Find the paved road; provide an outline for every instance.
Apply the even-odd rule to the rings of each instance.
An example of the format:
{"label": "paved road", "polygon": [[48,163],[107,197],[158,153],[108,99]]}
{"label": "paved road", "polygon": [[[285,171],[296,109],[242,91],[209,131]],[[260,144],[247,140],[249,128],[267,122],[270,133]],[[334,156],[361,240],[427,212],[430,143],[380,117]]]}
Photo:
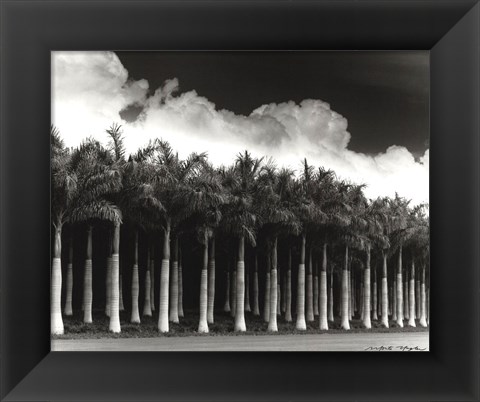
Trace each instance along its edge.
{"label": "paved road", "polygon": [[230,336],[200,336],[178,337],[139,338],[96,339],[52,340],[52,351],[362,351],[367,350],[404,351],[429,350],[429,332],[412,332],[410,333],[357,333],[310,335],[268,335],[254,336],[250,335]]}

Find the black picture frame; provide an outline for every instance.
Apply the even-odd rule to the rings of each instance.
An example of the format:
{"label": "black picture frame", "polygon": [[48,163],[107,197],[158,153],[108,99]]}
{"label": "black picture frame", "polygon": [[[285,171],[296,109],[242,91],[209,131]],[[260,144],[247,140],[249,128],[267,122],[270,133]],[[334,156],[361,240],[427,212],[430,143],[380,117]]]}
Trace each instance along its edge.
{"label": "black picture frame", "polygon": [[[162,1],[37,1],[1,0],[1,131],[0,234],[1,248],[0,397],[6,401],[33,400],[135,400],[370,400],[479,400],[479,203],[480,21],[480,4],[476,1],[365,1]],[[430,159],[431,275],[431,353],[218,353],[50,352],[49,311],[50,231],[49,202],[50,50],[95,50],[125,50],[431,50],[431,150]]]}

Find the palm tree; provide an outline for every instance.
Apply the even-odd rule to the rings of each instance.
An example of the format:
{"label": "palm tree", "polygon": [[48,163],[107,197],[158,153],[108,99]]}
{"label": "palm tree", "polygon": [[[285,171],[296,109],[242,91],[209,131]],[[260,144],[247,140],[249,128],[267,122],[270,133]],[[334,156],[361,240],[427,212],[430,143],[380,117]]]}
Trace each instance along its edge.
{"label": "palm tree", "polygon": [[[99,221],[108,222],[114,227],[114,233],[112,241],[114,252],[118,250],[119,232],[122,216],[120,209],[112,201],[113,196],[121,189],[122,181],[120,168],[114,161],[109,151],[102,147],[99,142],[92,139],[88,139],[72,152],[72,169],[76,175],[77,188],[75,197],[72,201],[72,206],[70,217],[72,223],[82,222],[87,224],[87,243],[84,280],[84,323],[92,323],[91,313],[92,305],[92,231],[94,223]],[[111,315],[109,329],[115,333],[120,331],[119,319],[115,314]],[[114,262],[118,266],[118,252]],[[116,283],[118,296],[118,281]]]}
{"label": "palm tree", "polygon": [[278,305],[279,292],[277,264],[277,251],[278,237],[283,234],[288,234],[299,229],[299,223],[290,209],[291,201],[291,183],[293,174],[290,170],[284,169],[278,172],[273,160],[269,160],[261,169],[258,179],[258,188],[257,192],[259,201],[258,212],[258,229],[266,240],[267,246],[267,251],[270,263],[268,268],[270,272],[270,292],[266,292],[267,296],[265,302],[269,305],[268,330],[274,332],[278,331],[277,322],[277,315],[279,311],[279,303]]}
{"label": "palm tree", "polygon": [[402,260],[403,252],[403,244],[411,234],[411,230],[408,226],[408,217],[409,213],[408,208],[409,201],[401,197],[400,198],[397,193],[391,203],[392,217],[393,221],[392,226],[392,234],[396,248],[398,249],[398,261],[396,277],[396,289],[395,293],[396,297],[396,321],[399,326],[403,328],[403,321],[404,317],[403,304],[403,280],[402,276],[403,264]]}
{"label": "palm tree", "polygon": [[[291,209],[295,214],[300,225],[300,259],[298,272],[297,301],[297,316],[296,329],[301,330],[306,330],[305,313],[305,250],[308,231],[320,223],[324,223],[325,215],[315,202],[315,175],[313,166],[309,165],[305,158],[302,164],[302,171],[300,179],[295,184],[293,193],[295,196]],[[313,298],[313,295],[307,294],[307,300]],[[309,285],[308,289],[314,290]],[[306,273],[311,275],[311,272]]]}
{"label": "palm tree", "polygon": [[62,229],[64,224],[68,219],[72,198],[75,196],[77,188],[75,173],[71,169],[71,153],[66,149],[57,129],[52,126],[50,131],[52,152],[51,167],[52,205],[52,224],[55,230],[54,237],[54,246],[51,279],[51,334],[63,334],[64,329],[61,311],[61,298],[62,276],[61,265]]}
{"label": "palm tree", "polygon": [[[205,154],[191,154],[185,161],[181,160],[166,141],[156,139],[145,148],[138,152],[137,157],[143,161],[140,187],[142,191],[140,195],[145,207],[149,208],[157,217],[157,221],[163,234],[162,241],[162,262],[160,276],[160,291],[158,329],[161,332],[169,332],[169,281],[170,255],[171,249],[170,238],[173,232],[173,242],[175,246],[177,234],[175,230],[180,223],[189,216],[190,210],[184,206],[183,201],[179,195],[191,176],[195,174],[205,158]],[[178,300],[173,303],[178,306]]]}
{"label": "palm tree", "polygon": [[72,303],[73,283],[73,234],[70,235],[67,271],[66,294],[64,312],[65,316],[69,316],[73,315]]}
{"label": "palm tree", "polygon": [[235,331],[246,331],[244,312],[245,272],[244,260],[245,248],[245,238],[252,245],[256,245],[255,234],[255,229],[257,217],[255,201],[256,199],[255,194],[257,187],[257,177],[263,160],[254,158],[247,151],[237,156],[235,166],[227,170],[224,170],[224,186],[228,189],[230,194],[228,202],[223,206],[224,216],[224,227],[227,232],[236,237],[238,244],[236,279],[236,300],[235,323],[234,327]]}
{"label": "palm tree", "polygon": [[[199,170],[197,174],[187,177],[185,183],[178,192],[181,204],[181,208],[186,216],[190,216],[190,220],[197,229],[197,238],[202,245],[203,249],[203,261],[201,273],[200,296],[200,318],[198,332],[205,333],[209,331],[208,327],[209,303],[208,297],[210,293],[210,323],[213,323],[213,314],[214,302],[213,295],[215,283],[213,279],[208,280],[208,268],[210,264],[210,270],[214,269],[215,259],[215,247],[214,236],[215,230],[218,226],[222,217],[220,209],[225,200],[220,177],[210,164],[204,163]],[[210,283],[213,288],[211,292],[209,288]]]}

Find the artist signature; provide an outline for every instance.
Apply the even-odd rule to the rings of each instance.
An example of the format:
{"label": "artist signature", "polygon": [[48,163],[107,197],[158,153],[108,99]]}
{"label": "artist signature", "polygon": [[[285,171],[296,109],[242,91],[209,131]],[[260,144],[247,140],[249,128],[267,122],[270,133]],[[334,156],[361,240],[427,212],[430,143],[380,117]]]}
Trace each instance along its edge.
{"label": "artist signature", "polygon": [[418,346],[405,346],[399,345],[395,346],[392,345],[388,346],[370,346],[365,348],[364,350],[367,351],[405,351],[409,352],[414,351],[424,351],[428,349],[426,348],[421,348]]}

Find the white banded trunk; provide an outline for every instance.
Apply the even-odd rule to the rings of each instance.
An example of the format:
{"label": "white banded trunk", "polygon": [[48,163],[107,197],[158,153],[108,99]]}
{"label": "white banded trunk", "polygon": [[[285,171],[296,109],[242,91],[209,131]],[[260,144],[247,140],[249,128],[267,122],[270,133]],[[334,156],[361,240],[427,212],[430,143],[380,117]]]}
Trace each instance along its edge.
{"label": "white banded trunk", "polygon": [[120,311],[124,311],[125,309],[123,299],[123,286],[122,275],[120,272],[119,279],[119,309]]}
{"label": "white banded trunk", "polygon": [[93,297],[92,290],[92,260],[88,258],[85,262],[84,281],[84,293],[83,297],[84,301],[83,307],[84,313],[83,323],[92,323],[92,301]]}
{"label": "white banded trunk", "polygon": [[230,304],[230,274],[228,270],[226,273],[226,284],[225,288],[226,290],[225,295],[224,312],[229,312],[231,311]]}
{"label": "white banded trunk", "polygon": [[208,333],[209,331],[207,319],[208,289],[208,273],[207,269],[201,269],[200,293],[200,313],[198,331],[200,333]]}
{"label": "white banded trunk", "polygon": [[342,308],[341,313],[341,328],[346,330],[350,329],[349,321],[350,311],[349,282],[349,276],[347,270],[343,269],[342,272],[342,285],[341,304]]}
{"label": "white banded trunk", "polygon": [[420,291],[421,293],[420,284],[420,280],[416,280],[415,295],[415,311],[416,319],[419,319],[421,314],[421,310]]}
{"label": "white banded trunk", "polygon": [[152,251],[152,257],[150,267],[151,284],[150,291],[150,297],[151,311],[154,312],[155,310],[155,264],[153,256],[153,249]]}
{"label": "white banded trunk", "polygon": [[409,292],[409,307],[410,311],[409,312],[409,318],[408,325],[414,327],[416,326],[415,321],[415,281],[412,277],[409,282],[410,282],[409,287],[410,287]]}
{"label": "white banded trunk", "polygon": [[260,316],[259,301],[259,290],[258,271],[256,270],[254,271],[253,294],[253,305],[254,303],[253,311],[253,315],[256,316]]}
{"label": "white banded trunk", "polygon": [[285,318],[286,322],[291,322],[292,320],[292,294],[291,273],[291,269],[288,269],[286,275],[286,294],[284,298],[285,300],[286,305],[285,312]]}
{"label": "white banded trunk", "polygon": [[397,292],[397,280],[395,279],[393,283],[392,296],[392,320],[396,321],[397,319]]}
{"label": "white banded trunk", "polygon": [[207,321],[210,325],[214,323],[214,311],[215,289],[215,259],[210,259],[208,266],[208,293],[207,316]]}
{"label": "white banded trunk", "polygon": [[377,319],[378,321],[378,315],[377,311],[378,305],[378,294],[377,283],[375,279],[374,280],[372,289],[373,293],[372,298],[373,296],[372,305],[372,319],[376,321]]}
{"label": "white banded trunk", "polygon": [[314,321],[313,304],[313,277],[311,273],[310,273],[308,274],[307,275],[307,289],[306,310],[306,318],[308,322],[310,322]]}
{"label": "white banded trunk", "polygon": [[409,293],[408,280],[406,277],[405,280],[403,284],[403,292],[404,298],[403,296],[404,301],[403,308],[404,314],[404,318],[408,320],[409,318],[410,309],[409,308]]}
{"label": "white banded trunk", "polygon": [[427,327],[426,314],[426,298],[425,283],[421,283],[421,311],[419,324],[423,327]]}
{"label": "white banded trunk", "polygon": [[322,270],[320,273],[320,278],[319,301],[319,326],[320,330],[328,330],[327,309],[327,272]]}
{"label": "white banded trunk", "polygon": [[319,314],[319,279],[318,275],[314,275],[313,278],[313,312],[314,316],[318,316]]}
{"label": "white banded trunk", "polygon": [[131,293],[132,299],[132,303],[131,320],[130,318],[131,323],[141,323],[139,312],[139,283],[138,264],[135,263],[133,266],[132,275]]}
{"label": "white banded trunk", "polygon": [[61,311],[61,293],[62,281],[61,262],[61,258],[53,258],[52,264],[51,285],[51,334],[64,334],[64,328],[62,316]]}
{"label": "white banded trunk", "polygon": [[297,298],[297,304],[296,308],[297,312],[296,329],[299,330],[306,330],[305,311],[305,264],[299,264],[298,275]]}
{"label": "white banded trunk", "polygon": [[334,308],[333,303],[334,305],[333,285],[333,272],[331,272],[330,277],[330,284],[328,298],[328,321],[333,322],[334,322]]}
{"label": "white banded trunk", "polygon": [[[281,315],[280,307],[281,299],[281,292],[280,285],[281,284],[277,283],[277,301],[276,305],[277,305],[276,309],[276,313],[277,315]],[[277,272],[277,276],[278,278],[278,274]]]}
{"label": "white banded trunk", "polygon": [[389,314],[388,291],[388,287],[387,278],[384,276],[381,280],[381,323],[385,328],[389,328],[389,322],[388,318]]}
{"label": "white banded trunk", "polygon": [[107,259],[106,281],[106,297],[105,312],[105,316],[110,317],[111,306],[112,290],[112,256],[110,255]]}
{"label": "white banded trunk", "polygon": [[245,276],[244,261],[240,260],[237,262],[236,279],[236,302],[235,321],[234,330],[238,332],[242,332],[246,331],[246,327],[244,313],[244,301],[245,287],[244,278]]}
{"label": "white banded trunk", "polygon": [[396,321],[399,326],[403,328],[403,288],[402,273],[398,272],[400,273],[397,273],[397,284],[396,282],[397,290],[397,317]]}
{"label": "white banded trunk", "polygon": [[66,290],[66,296],[64,310],[64,315],[69,316],[73,315],[72,303],[73,283],[73,265],[70,261],[67,266]]}
{"label": "white banded trunk", "polygon": [[277,271],[275,268],[271,270],[270,279],[271,283],[270,296],[270,314],[267,331],[272,332],[278,332],[277,321],[277,298],[278,294],[277,275]]}
{"label": "white banded trunk", "polygon": [[347,283],[348,288],[348,292],[347,290],[348,296],[348,319],[352,321],[353,313],[353,292],[352,279],[351,272],[349,269],[347,272],[348,284]]}
{"label": "white banded trunk", "polygon": [[265,285],[264,306],[264,320],[265,322],[269,322],[270,314],[270,302],[271,294],[270,296],[271,290],[271,281],[270,264],[267,264],[267,270],[265,281]]}
{"label": "white banded trunk", "polygon": [[179,260],[178,271],[178,316],[180,317],[184,317],[183,302],[183,271],[181,259]]}
{"label": "white banded trunk", "polygon": [[143,315],[146,316],[152,316],[151,303],[151,298],[150,300],[151,294],[151,283],[150,270],[146,270],[145,281],[145,293],[144,304]]}
{"label": "white banded trunk", "polygon": [[282,276],[282,274],[279,275],[279,282],[281,282],[281,313],[285,313],[286,311],[286,276],[284,272]]}
{"label": "white banded trunk", "polygon": [[231,307],[231,316],[234,317],[235,317],[236,312],[237,294],[237,283],[236,285],[237,278],[237,274],[235,269],[233,272],[232,279],[231,298],[232,298]]}
{"label": "white banded trunk", "polygon": [[111,291],[110,308],[110,312],[109,331],[115,333],[121,333],[120,322],[119,308],[120,306],[120,294],[119,271],[119,254],[112,254],[111,259]]}
{"label": "white banded trunk", "polygon": [[175,323],[179,323],[178,308],[178,261],[171,261],[171,277],[169,283],[170,287],[169,294],[170,299],[169,308],[169,321]]}
{"label": "white banded trunk", "polygon": [[249,289],[250,285],[250,278],[249,271],[250,270],[246,269],[245,276],[245,307],[244,305],[245,312],[251,312],[250,299],[250,293]]}
{"label": "white banded trunk", "polygon": [[162,259],[161,269],[160,276],[160,286],[159,305],[159,309],[158,330],[163,333],[168,332],[169,330],[169,310],[168,306],[169,302],[169,265],[170,259]]}
{"label": "white banded trunk", "polygon": [[370,285],[371,287],[370,280],[371,280],[370,275],[370,268],[366,268],[364,271],[363,292],[363,297],[364,303],[362,313],[363,311],[363,324],[365,328],[370,329],[371,327],[371,294]]}

